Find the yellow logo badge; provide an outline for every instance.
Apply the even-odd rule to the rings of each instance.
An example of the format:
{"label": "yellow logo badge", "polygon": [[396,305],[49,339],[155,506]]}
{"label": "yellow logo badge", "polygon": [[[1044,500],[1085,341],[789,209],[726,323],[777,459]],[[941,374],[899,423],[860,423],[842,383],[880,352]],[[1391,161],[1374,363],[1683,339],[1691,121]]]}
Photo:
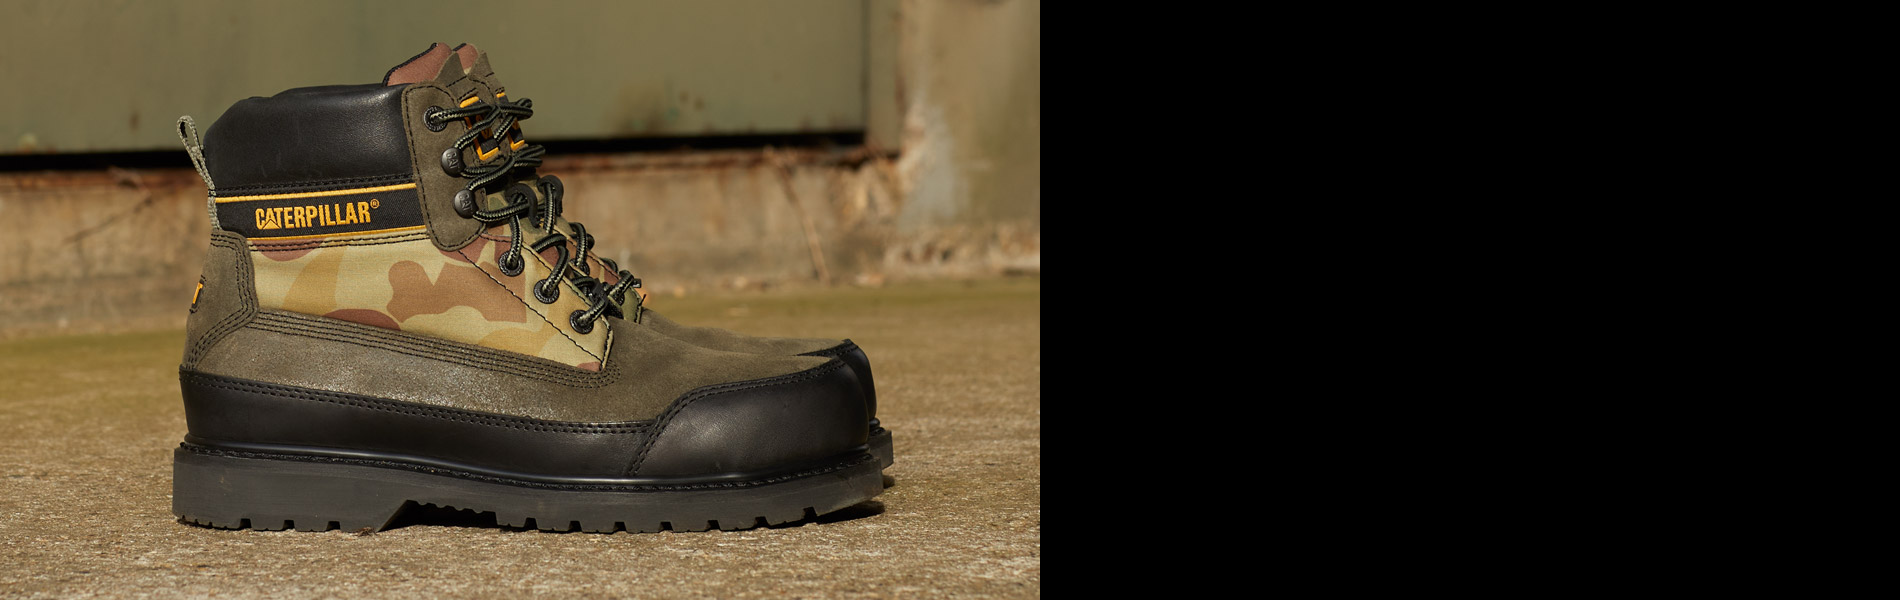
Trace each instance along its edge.
{"label": "yellow logo badge", "polygon": [[256,229],[294,229],[323,226],[334,226],[372,223],[372,209],[381,203],[373,198],[366,202],[342,203],[255,209]]}

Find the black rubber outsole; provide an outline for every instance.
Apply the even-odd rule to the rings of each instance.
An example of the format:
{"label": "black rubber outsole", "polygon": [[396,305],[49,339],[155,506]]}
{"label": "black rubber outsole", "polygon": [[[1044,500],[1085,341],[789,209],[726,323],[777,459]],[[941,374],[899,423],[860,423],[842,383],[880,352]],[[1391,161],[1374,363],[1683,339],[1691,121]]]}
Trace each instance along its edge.
{"label": "black rubber outsole", "polygon": [[892,436],[889,430],[880,427],[871,432],[868,441],[868,451],[877,459],[881,469],[888,468],[894,464],[894,454]]}
{"label": "black rubber outsole", "polygon": [[681,485],[617,485],[612,483],[565,485],[504,481],[491,477],[399,463],[223,451],[183,444],[174,452],[173,511],[183,522],[224,529],[324,531],[377,531],[386,528],[408,504],[429,505],[494,513],[499,525],[548,531],[629,532],[736,530],[797,521],[849,507],[877,496],[883,490],[880,458],[861,451],[804,470],[751,480]]}

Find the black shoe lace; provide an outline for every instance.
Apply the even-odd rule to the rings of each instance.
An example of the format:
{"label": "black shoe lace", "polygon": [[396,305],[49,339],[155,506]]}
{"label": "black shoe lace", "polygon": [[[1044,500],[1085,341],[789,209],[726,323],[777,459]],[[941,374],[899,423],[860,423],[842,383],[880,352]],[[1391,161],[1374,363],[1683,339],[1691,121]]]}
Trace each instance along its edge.
{"label": "black shoe lace", "polygon": [[450,173],[469,179],[456,202],[472,204],[475,194],[500,181],[509,181],[519,168],[524,176],[504,189],[503,197],[507,204],[495,210],[473,210],[465,215],[490,226],[506,221],[510,227],[510,243],[498,261],[503,274],[512,277],[521,274],[526,264],[521,256],[522,218],[527,218],[534,227],[549,232],[528,245],[536,254],[554,247],[559,255],[548,276],[531,286],[536,299],[548,305],[558,300],[561,281],[568,280],[588,301],[590,307],[570,313],[570,325],[581,334],[591,333],[595,321],[604,316],[625,317],[622,307],[628,289],[640,287],[641,281],[609,259],[598,258],[610,273],[617,271],[618,281],[613,286],[589,276],[587,258],[594,241],[581,224],[569,222],[575,233],[576,256],[570,257],[566,242],[570,240],[555,229],[555,219],[560,216],[564,185],[552,174],[529,180],[535,167],[542,165],[545,146],[527,143],[507,154],[504,162],[466,164],[461,158],[463,150],[475,144],[478,157],[488,150],[482,140],[484,131],[501,132],[493,137],[497,153],[507,141],[517,122],[533,116],[531,100],[525,98],[512,102],[497,98],[495,104],[480,102],[454,109],[432,108],[425,116],[428,126],[436,130],[455,120],[464,120],[469,127],[444,154],[443,168]]}
{"label": "black shoe lace", "polygon": [[[614,260],[603,257],[596,257],[606,270],[617,274],[618,283],[608,289],[607,295],[618,305],[625,305],[627,290],[641,287],[641,281],[626,270],[620,269]],[[582,274],[587,274],[589,269],[586,259],[594,244],[594,237],[586,232],[585,227],[577,222],[569,221],[577,248],[578,255],[573,261]],[[635,312],[640,302],[636,296]]]}

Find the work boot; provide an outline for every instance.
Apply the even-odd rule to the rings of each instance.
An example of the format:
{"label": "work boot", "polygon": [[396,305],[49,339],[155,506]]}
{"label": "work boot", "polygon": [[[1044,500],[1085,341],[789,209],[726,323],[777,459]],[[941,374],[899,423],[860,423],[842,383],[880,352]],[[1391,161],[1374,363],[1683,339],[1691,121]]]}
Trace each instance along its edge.
{"label": "work boot", "polygon": [[[677,323],[642,305],[642,296],[627,291],[640,286],[640,280],[611,260],[599,257],[594,251],[594,239],[581,224],[569,222],[561,216],[563,189],[558,178],[551,176],[533,177],[533,172],[523,172],[516,181],[538,188],[546,213],[554,215],[555,228],[567,237],[570,266],[584,275],[596,277],[610,288],[606,295],[622,314],[667,336],[704,348],[732,352],[781,356],[805,356],[838,358],[852,368],[859,380],[866,403],[868,446],[884,468],[894,464],[892,437],[876,417],[876,392],[871,367],[865,352],[849,339],[780,338],[750,336],[718,328],[688,326]],[[495,92],[495,101],[505,101],[505,89],[498,80],[486,54],[469,43],[453,49],[471,68],[468,76]],[[519,121],[533,113],[523,104],[517,117],[507,129],[510,146],[524,144]]]}
{"label": "work boot", "polygon": [[440,43],[388,72],[382,83],[301,88],[238,102],[200,136],[189,116],[180,120],[181,137],[210,190],[211,244],[188,323],[180,378],[189,433],[174,454],[174,512],[184,521],[224,528],[317,530],[383,528],[409,503],[493,512],[501,525],[551,530],[630,531],[738,529],[797,520],[861,503],[883,491],[879,461],[867,452],[866,405],[855,371],[837,358],[766,355],[708,350],[632,322],[609,296],[627,289],[570,268],[569,248],[537,186],[521,182],[544,151],[511,133],[530,105],[469,74],[456,51]]}

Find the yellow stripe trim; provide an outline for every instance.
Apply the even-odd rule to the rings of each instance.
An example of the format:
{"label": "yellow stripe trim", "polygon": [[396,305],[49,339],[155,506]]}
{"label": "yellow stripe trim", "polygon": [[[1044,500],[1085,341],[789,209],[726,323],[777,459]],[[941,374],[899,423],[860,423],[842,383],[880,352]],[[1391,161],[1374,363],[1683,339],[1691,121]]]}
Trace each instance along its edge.
{"label": "yellow stripe trim", "polygon": [[324,197],[385,192],[398,190],[413,189],[417,187],[416,182],[385,186],[316,192],[230,197],[217,199],[216,203],[294,199]]}
{"label": "yellow stripe trim", "polygon": [[363,236],[362,235],[424,230],[427,226],[413,226],[407,227],[376,230],[356,232],[356,231],[325,234],[277,237],[252,237],[247,239],[253,242],[264,240],[295,240],[321,238]]}
{"label": "yellow stripe trim", "polygon": [[479,96],[471,96],[460,103],[459,107],[467,107],[472,105],[480,101]]}

